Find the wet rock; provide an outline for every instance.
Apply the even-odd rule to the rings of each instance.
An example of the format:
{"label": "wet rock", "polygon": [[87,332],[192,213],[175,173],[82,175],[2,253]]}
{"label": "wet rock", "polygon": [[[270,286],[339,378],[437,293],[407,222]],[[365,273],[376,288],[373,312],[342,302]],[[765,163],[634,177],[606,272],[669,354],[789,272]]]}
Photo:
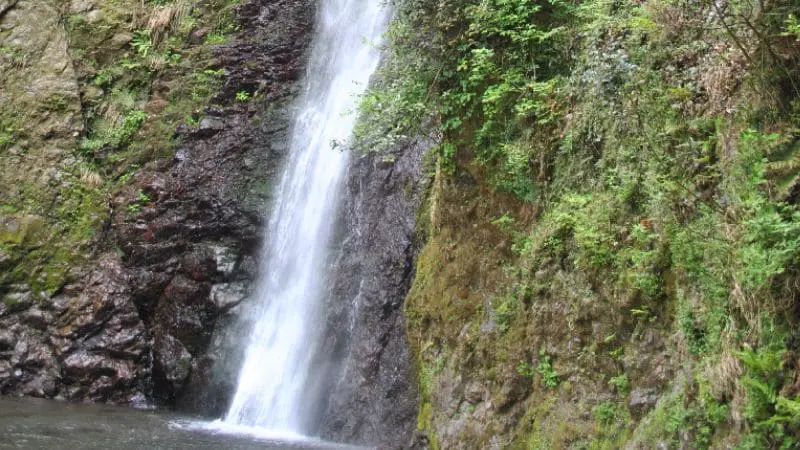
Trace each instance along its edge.
{"label": "wet rock", "polygon": [[2,319],[0,325],[11,333],[14,338],[0,335],[0,347],[9,347],[13,341],[9,362],[24,370],[11,382],[6,382],[1,390],[6,393],[52,397],[62,391],[67,398],[78,399],[107,400],[114,399],[118,391],[124,394],[124,390],[147,377],[146,369],[137,368],[137,363],[145,363],[149,352],[148,339],[135,305],[131,300],[126,276],[121,265],[113,254],[98,258],[96,270],[90,273],[83,287],[66,286],[60,295]]}
{"label": "wet rock", "polygon": [[21,318],[21,322],[28,325],[33,328],[41,330],[46,330],[48,326],[52,321],[52,316],[47,312],[35,307],[26,312]]}
{"label": "wet rock", "polygon": [[110,362],[105,355],[97,354],[92,354],[85,350],[80,350],[68,355],[63,361],[63,367],[66,375],[76,377],[89,377],[95,374],[114,374],[114,369]]}
{"label": "wet rock", "polygon": [[0,315],[17,313],[25,310],[31,307],[33,303],[33,294],[28,291],[26,292],[14,292],[7,294],[3,297],[3,302],[0,306]]}
{"label": "wet rock", "polygon": [[20,357],[16,365],[29,369],[48,369],[52,368],[53,353],[47,346],[46,341],[42,338],[28,336],[19,339],[18,343],[24,342],[22,350],[15,347],[15,351]]}
{"label": "wet rock", "polygon": [[198,247],[192,252],[187,255],[181,265],[182,272],[187,275],[193,280],[198,281],[206,281],[213,277],[217,271],[216,256],[212,250],[207,248]]}
{"label": "wet rock", "polygon": [[14,347],[14,343],[15,339],[11,331],[6,329],[2,329],[4,330],[0,330],[0,351],[11,349]]}
{"label": "wet rock", "polygon": [[212,246],[211,248],[213,252],[217,270],[227,277],[232,275],[236,265],[237,259],[237,254],[232,249],[221,246]]}
{"label": "wet rock", "polygon": [[208,286],[203,283],[186,277],[182,275],[178,275],[173,278],[164,290],[164,295],[167,301],[171,303],[176,303],[182,305],[190,305],[199,303],[202,298],[207,297]]}
{"label": "wet rock", "polygon": [[402,306],[414,272],[416,250],[414,242],[416,215],[425,188],[421,161],[427,142],[413,140],[392,150],[391,155],[354,156],[351,163],[338,229],[343,231],[339,238],[343,243],[330,278],[332,286],[326,312],[327,326],[319,360],[334,361],[329,380],[341,380],[337,385],[318,388],[321,395],[329,395],[328,405],[321,418],[321,435],[329,439],[388,448],[397,448],[410,442],[416,425],[417,393],[412,377]]}
{"label": "wet rock", "polygon": [[22,387],[22,394],[31,396],[51,398],[56,394],[57,390],[56,380],[52,376],[40,375],[25,383]]}
{"label": "wet rock", "polygon": [[[197,392],[213,393],[214,405],[224,405],[231,388],[230,380],[216,379],[212,383],[198,378],[189,394],[184,391],[197,366],[198,377],[211,372],[212,362],[224,352],[205,354],[220,315],[242,302],[257,275],[264,213],[285,152],[289,126],[288,106],[298,91],[294,83],[300,79],[315,12],[314,3],[289,0],[245,0],[236,8],[243,16],[236,19],[241,29],[227,44],[216,49],[214,67],[225,70],[225,82],[216,105],[208,110],[197,132],[187,128],[177,133],[181,144],[173,158],[165,158],[141,168],[128,187],[108,205],[114,212],[94,249],[119,249],[121,254],[97,252],[89,267],[76,268],[74,278],[49,299],[24,286],[5,288],[0,305],[0,394],[57,396],[68,399],[139,403],[152,400],[171,402],[183,397],[202,398]],[[80,93],[60,10],[48,2],[0,0],[0,14],[5,32],[0,38],[0,45],[12,41],[24,44],[19,50],[27,57],[25,66],[9,71],[0,66],[0,110],[20,102],[35,103],[46,97],[56,102],[59,110],[29,118],[36,135],[25,137],[25,146],[16,150],[20,161],[34,161],[1,173],[0,184],[10,187],[9,196],[20,196],[21,175],[36,173],[57,190],[66,187],[65,169],[79,162],[66,156],[83,134],[80,103],[104,95],[98,87],[90,86]],[[37,242],[42,236],[39,217],[3,215],[0,242]],[[71,0],[63,11],[82,15],[89,22],[107,22],[94,0]],[[243,105],[233,99],[244,86],[265,92],[264,102]],[[131,33],[109,31],[108,49],[121,49],[131,44]],[[136,214],[127,214],[127,206],[141,190],[152,199]],[[156,115],[166,105],[156,97],[147,104],[147,111]],[[4,252],[0,256],[0,270],[15,261]],[[198,412],[218,414],[199,402],[190,405]],[[208,30],[192,30],[192,36],[201,40]],[[24,93],[13,98],[2,93]]]}
{"label": "wet rock", "polygon": [[222,312],[227,311],[241,303],[249,294],[249,285],[245,283],[228,283],[224,284],[216,284],[212,286],[211,293],[211,298],[218,310]]}
{"label": "wet rock", "polygon": [[139,409],[147,409],[152,408],[148,401],[145,395],[141,392],[137,392],[136,392],[128,398],[128,403],[133,407]]}
{"label": "wet rock", "polygon": [[155,369],[160,377],[163,377],[162,381],[168,384],[167,388],[172,390],[173,392],[180,391],[190,374],[192,365],[192,356],[178,339],[170,335],[164,335],[156,338],[154,344],[154,359]]}
{"label": "wet rock", "polygon": [[0,359],[0,392],[2,389],[3,385],[9,378],[13,376],[13,372],[12,365],[10,362]]}
{"label": "wet rock", "polygon": [[115,389],[115,382],[112,376],[102,374],[94,379],[88,389],[86,396],[95,400],[103,399],[109,395]]}
{"label": "wet rock", "polygon": [[[184,408],[203,414],[220,414],[232,389],[230,380],[212,375],[214,361],[237,357],[241,352],[241,341],[222,352],[208,353],[212,330],[217,329],[221,314],[230,312],[251,287],[258,272],[257,256],[261,246],[261,236],[266,206],[278,177],[287,146],[289,122],[287,106],[297,92],[295,84],[303,75],[303,63],[314,16],[314,5],[309,2],[249,0],[237,7],[243,31],[228,45],[216,47],[214,66],[225,70],[225,84],[218,96],[219,104],[208,108],[197,130],[187,129],[178,130],[184,142],[170,162],[159,169],[168,181],[160,205],[147,220],[147,226],[154,230],[150,242],[143,239],[145,232],[122,222],[118,229],[127,244],[123,250],[130,256],[129,264],[156,273],[174,272],[167,286],[139,298],[144,310],[152,311],[151,329],[159,342],[172,336],[189,353],[188,361],[176,350],[157,353],[159,375],[154,374],[154,396],[176,402]],[[257,88],[265,94],[266,111],[234,100],[237,91]],[[280,12],[265,19],[259,12],[267,9]],[[202,36],[205,30],[193,30],[193,35]],[[177,358],[180,363],[163,358]],[[187,373],[178,370],[185,365]]]}

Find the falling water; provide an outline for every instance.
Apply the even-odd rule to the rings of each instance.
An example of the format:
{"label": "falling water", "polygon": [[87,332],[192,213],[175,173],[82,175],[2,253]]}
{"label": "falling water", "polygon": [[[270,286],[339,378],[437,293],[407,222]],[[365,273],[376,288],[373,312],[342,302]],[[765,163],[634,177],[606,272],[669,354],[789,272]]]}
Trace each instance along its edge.
{"label": "falling water", "polygon": [[303,395],[307,387],[312,358],[318,338],[317,333],[325,272],[325,261],[339,185],[347,163],[347,155],[331,146],[332,142],[348,139],[355,118],[347,112],[353,108],[354,98],[363,91],[379,60],[373,44],[378,42],[386,23],[387,13],[378,0],[322,0],[305,85],[293,126],[288,164],[283,174],[268,227],[267,240],[262,257],[263,270],[256,300],[255,324],[248,344],[235,395],[224,422],[231,425],[261,427],[279,431],[304,433]]}

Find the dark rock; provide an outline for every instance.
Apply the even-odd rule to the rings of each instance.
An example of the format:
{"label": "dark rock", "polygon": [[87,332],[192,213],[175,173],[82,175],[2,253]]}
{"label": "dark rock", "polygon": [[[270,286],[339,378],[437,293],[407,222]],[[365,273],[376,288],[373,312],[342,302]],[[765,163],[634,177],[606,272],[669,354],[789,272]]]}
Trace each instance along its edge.
{"label": "dark rock", "polygon": [[[164,290],[163,294],[167,302],[171,304],[176,304],[182,306],[188,306],[199,303],[203,300],[200,300],[208,297],[208,286],[205,284],[186,277],[181,275],[173,277]],[[198,277],[203,279],[202,272]]]}
{"label": "dark rock", "polygon": [[222,312],[227,311],[241,303],[249,294],[249,288],[248,284],[243,283],[213,284],[211,291],[211,298],[218,310]]}
{"label": "dark rock", "polygon": [[0,335],[0,347],[7,348],[13,344],[9,362],[17,367],[10,375],[6,369],[0,382],[0,392],[49,397],[60,395],[70,399],[116,400],[126,394],[125,390],[138,383],[145,383],[149,369],[141,365],[148,359],[149,347],[146,330],[130,297],[129,280],[115,255],[106,255],[98,259],[96,270],[89,273],[81,290],[68,286],[59,295],[47,302],[40,302],[23,312],[9,315],[0,321],[0,326],[13,334],[13,339]]}
{"label": "dark rock", "polygon": [[[0,309],[0,339],[0,393],[122,403],[173,402],[193,412],[218,416],[230,396],[241,355],[242,329],[230,326],[242,300],[251,293],[258,268],[264,218],[287,146],[290,123],[289,104],[297,94],[315,14],[316,3],[291,0],[244,0],[236,9],[240,31],[226,45],[216,47],[211,67],[225,69],[224,84],[196,130],[184,125],[176,131],[180,144],[173,157],[155,161],[138,171],[124,191],[111,201],[112,218],[98,243],[95,262],[50,299],[39,299],[26,288],[7,292]],[[402,302],[413,278],[415,217],[422,198],[421,156],[428,144],[416,140],[394,150],[391,158],[353,156],[339,228],[342,247],[336,250],[337,267],[332,276],[326,336],[317,359],[329,376],[308,394],[318,407],[323,398],[330,398],[313,421],[320,434],[331,439],[397,448],[411,441],[415,426],[417,397],[405,335]],[[130,44],[132,35],[118,32],[107,44],[119,49]],[[260,102],[234,102],[237,91],[259,92]],[[136,213],[127,210],[142,191],[151,199]],[[154,114],[165,106],[155,98],[146,108]],[[217,341],[210,337],[214,329],[230,330]],[[207,30],[192,30],[191,39],[201,41]],[[359,302],[355,317],[350,307],[354,299]]]}
{"label": "dark rock", "polygon": [[157,337],[154,343],[154,368],[157,377],[163,377],[160,381],[168,384],[168,388],[175,392],[180,391],[184,384],[187,380],[191,372],[192,360],[192,356],[181,343],[178,339],[170,335],[163,335]]}
{"label": "dark rock", "polygon": [[17,313],[25,310],[32,306],[33,302],[33,294],[29,291],[25,291],[23,292],[13,292],[5,295],[3,298],[2,304],[0,304],[0,315]]}
{"label": "dark rock", "polygon": [[53,397],[57,391],[56,386],[56,381],[53,377],[42,376],[38,376],[29,381],[22,386],[22,394],[35,397]]}
{"label": "dark rock", "polygon": [[6,329],[2,329],[4,330],[0,330],[0,351],[12,349],[14,347],[14,343],[15,339],[11,331]]}
{"label": "dark rock", "polygon": [[49,323],[52,323],[52,316],[48,313],[38,308],[30,308],[21,318],[21,322],[34,328],[41,330],[46,330]]}
{"label": "dark rock", "polygon": [[[297,92],[294,86],[301,76],[316,6],[312,2],[248,0],[237,7],[243,31],[230,44],[215,48],[215,66],[225,69],[225,83],[215,105],[208,107],[197,131],[182,130],[184,142],[169,166],[160,169],[168,175],[167,194],[146,225],[153,230],[150,242],[143,239],[145,231],[120,223],[120,233],[131,243],[126,248],[131,264],[154,273],[177,272],[162,290],[139,298],[152,312],[152,327],[162,350],[154,352],[156,376],[164,379],[154,379],[155,398],[175,399],[181,408],[205,415],[220,415],[227,402],[235,376],[214,363],[223,358],[236,359],[241,351],[241,344],[209,349],[212,330],[225,328],[220,323],[220,314],[227,313],[247,296],[258,273],[257,255],[261,247],[263,217],[286,150],[290,117],[286,108]],[[242,89],[265,92],[264,110],[234,101],[236,93]],[[150,246],[176,246],[182,246],[154,254]],[[177,341],[190,356],[183,355],[169,338]],[[281,11],[266,19],[260,11]],[[204,30],[194,30],[192,35],[202,36]],[[176,255],[181,257],[176,263],[169,259]],[[284,55],[279,61],[269,55]]]}
{"label": "dark rock", "polygon": [[426,188],[422,174],[422,156],[429,144],[415,140],[394,148],[390,159],[382,155],[353,156],[349,172],[339,228],[342,232],[338,238],[342,243],[330,280],[331,288],[327,311],[327,326],[320,359],[332,365],[331,374],[326,378],[337,381],[320,388],[317,395],[329,397],[328,404],[320,420],[321,435],[332,440],[379,446],[383,448],[401,448],[410,443],[416,426],[417,392],[413,379],[402,311],[403,300],[413,279],[416,252],[415,237],[416,214]]}
{"label": "dark rock", "polygon": [[237,258],[236,252],[232,249],[222,246],[212,246],[213,255],[217,270],[224,276],[227,277],[234,275],[234,269],[236,268]]}
{"label": "dark rock", "polygon": [[134,380],[136,373],[134,365],[131,361],[116,360],[103,354],[91,353],[85,350],[79,350],[66,357],[63,361],[63,368],[65,376],[77,379],[90,379],[93,383],[101,378],[108,378],[118,380],[122,382],[130,382]]}
{"label": "dark rock", "polygon": [[12,365],[10,362],[0,359],[0,390],[2,387],[9,378],[13,376],[13,370]]}

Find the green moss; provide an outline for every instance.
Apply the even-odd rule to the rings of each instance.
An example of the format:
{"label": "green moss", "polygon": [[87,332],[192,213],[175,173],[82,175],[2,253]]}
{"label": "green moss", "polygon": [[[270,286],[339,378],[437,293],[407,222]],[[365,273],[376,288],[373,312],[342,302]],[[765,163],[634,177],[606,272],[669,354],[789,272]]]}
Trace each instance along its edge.
{"label": "green moss", "polygon": [[0,243],[19,245],[25,244],[30,245],[37,243],[42,236],[43,232],[44,222],[41,217],[15,214],[17,215],[6,216],[4,222],[4,226],[0,231]]}
{"label": "green moss", "polygon": [[432,419],[431,415],[432,413],[432,407],[430,403],[422,403],[421,407],[420,407],[417,419],[417,430],[423,431],[430,428],[430,423]]}

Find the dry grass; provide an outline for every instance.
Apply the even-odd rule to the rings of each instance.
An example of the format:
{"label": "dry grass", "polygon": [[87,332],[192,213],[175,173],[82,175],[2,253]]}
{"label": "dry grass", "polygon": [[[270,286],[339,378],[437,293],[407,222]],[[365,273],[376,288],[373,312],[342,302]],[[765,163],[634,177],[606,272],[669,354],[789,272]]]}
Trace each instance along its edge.
{"label": "dry grass", "polygon": [[85,167],[80,170],[80,180],[83,185],[89,188],[99,188],[103,183],[102,177],[95,172]]}
{"label": "dry grass", "polygon": [[706,368],[706,375],[711,387],[712,395],[720,402],[733,398],[738,389],[739,379],[742,373],[741,362],[726,348],[717,362]]}
{"label": "dry grass", "polygon": [[147,66],[151,69],[157,71],[163,69],[166,65],[166,59],[163,55],[159,54],[155,54],[147,56]]}
{"label": "dry grass", "polygon": [[152,41],[153,46],[157,46],[161,42],[170,34],[179,30],[181,22],[183,18],[188,10],[189,6],[188,2],[181,1],[172,6],[159,7],[152,11],[147,23],[146,28],[151,31]]}
{"label": "dry grass", "polygon": [[742,85],[743,80],[747,72],[747,63],[743,54],[738,50],[723,44],[719,44],[714,48],[714,52],[704,59],[700,64],[700,83],[708,97],[708,105],[712,114],[732,114],[735,110],[735,94]]}

